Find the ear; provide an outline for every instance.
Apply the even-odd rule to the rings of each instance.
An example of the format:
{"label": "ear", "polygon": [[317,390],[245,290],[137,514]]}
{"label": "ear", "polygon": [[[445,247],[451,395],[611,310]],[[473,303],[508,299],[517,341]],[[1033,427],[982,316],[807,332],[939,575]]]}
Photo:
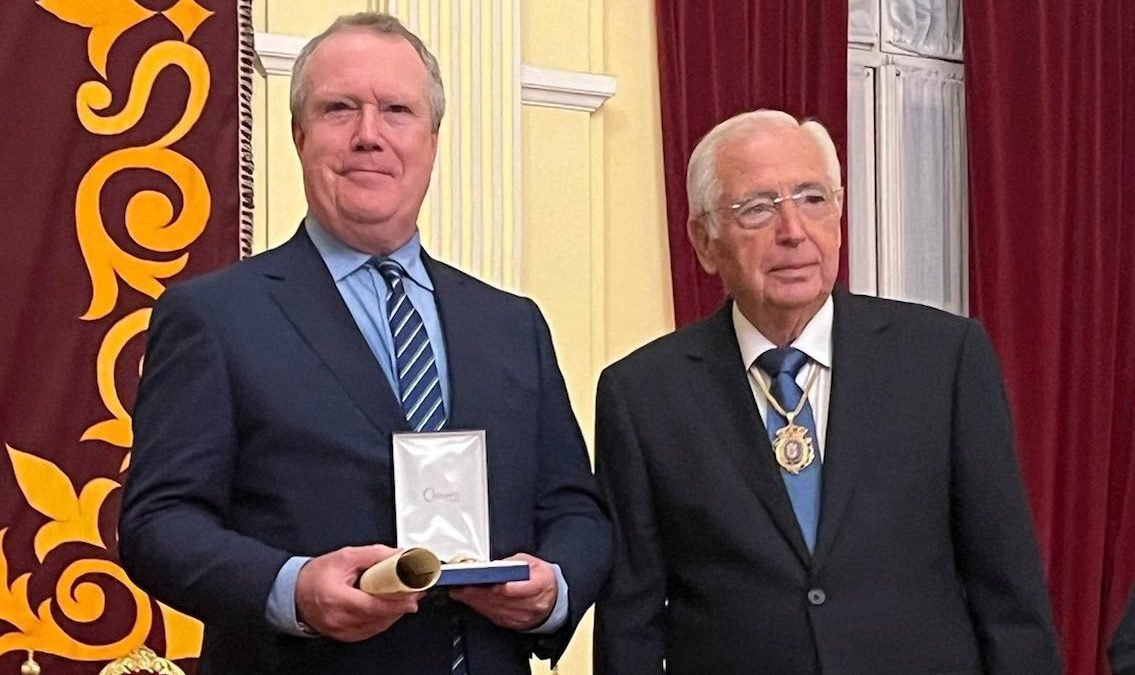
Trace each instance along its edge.
{"label": "ear", "polygon": [[838,207],[838,214],[836,218],[836,228],[837,246],[842,246],[842,236],[843,232],[840,224],[843,218],[845,201],[846,189],[841,189],[839,193],[836,196],[836,200]]}
{"label": "ear", "polygon": [[291,126],[293,141],[295,147],[298,153],[302,154],[303,148],[306,138],[306,134],[296,118],[293,117],[291,121]]}
{"label": "ear", "polygon": [[706,273],[714,275],[718,272],[711,244],[713,238],[709,230],[712,225],[709,221],[713,215],[707,214],[698,218],[692,218],[687,221],[687,235],[701,266]]}

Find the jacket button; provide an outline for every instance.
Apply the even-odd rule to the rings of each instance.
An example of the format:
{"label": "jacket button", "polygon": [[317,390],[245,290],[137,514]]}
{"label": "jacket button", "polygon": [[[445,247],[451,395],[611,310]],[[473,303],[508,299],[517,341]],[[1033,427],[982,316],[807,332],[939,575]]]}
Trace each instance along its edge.
{"label": "jacket button", "polygon": [[826,601],[826,594],[822,589],[814,588],[807,591],[807,598],[809,603],[814,606],[822,606]]}

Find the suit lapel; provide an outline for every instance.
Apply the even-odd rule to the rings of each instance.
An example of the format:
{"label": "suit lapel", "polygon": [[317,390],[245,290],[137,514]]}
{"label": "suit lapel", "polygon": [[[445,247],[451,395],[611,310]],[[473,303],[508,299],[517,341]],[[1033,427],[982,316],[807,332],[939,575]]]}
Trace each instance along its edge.
{"label": "suit lapel", "polygon": [[833,349],[833,366],[822,480],[821,508],[814,567],[819,569],[830,553],[844,520],[863,467],[874,461],[875,444],[869,437],[867,425],[887,409],[885,394],[889,377],[885,363],[880,360],[881,350],[874,346],[887,326],[888,318],[842,289],[837,289],[834,295]]}
{"label": "suit lapel", "polygon": [[706,426],[718,436],[717,446],[727,455],[751,489],[764,505],[774,522],[803,564],[809,565],[810,557],[773,455],[767,432],[755,405],[734,332],[731,315],[732,303],[726,303],[725,307],[699,327],[704,334],[687,353],[694,364],[694,376],[690,380],[692,400],[700,402],[702,418],[711,422]]}
{"label": "suit lapel", "polygon": [[485,309],[479,301],[482,296],[471,288],[468,278],[448,266],[434,260],[423,251],[423,259],[434,286],[434,295],[442,325],[449,373],[450,397],[447,426],[454,429],[471,428],[484,428],[487,420],[493,419],[493,411],[498,411],[503,392],[500,387],[502,380],[500,372],[493,372],[499,364],[499,356],[488,341],[476,337],[484,334]]}
{"label": "suit lapel", "polygon": [[378,362],[374,357],[342,298],[321,257],[301,225],[299,232],[279,249],[275,264],[267,272],[271,296],[315,353],[321,358],[361,410],[383,434],[404,428],[404,417],[399,403],[390,388]]}

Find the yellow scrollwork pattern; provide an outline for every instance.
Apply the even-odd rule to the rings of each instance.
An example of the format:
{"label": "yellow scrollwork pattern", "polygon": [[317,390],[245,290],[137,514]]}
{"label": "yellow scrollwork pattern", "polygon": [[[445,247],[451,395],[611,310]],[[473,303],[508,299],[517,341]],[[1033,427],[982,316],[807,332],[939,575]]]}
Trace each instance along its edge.
{"label": "yellow scrollwork pattern", "polygon": [[8,563],[2,545],[7,528],[0,530],[0,606],[5,607],[4,619],[16,626],[16,631],[0,635],[0,654],[11,651],[34,650],[82,661],[110,660],[141,646],[152,626],[153,614],[149,598],[129,580],[122,568],[110,561],[97,559],[83,559],[75,561],[66,568],[57,582],[55,592],[60,610],[72,621],[89,623],[101,617],[105,608],[105,593],[99,585],[80,580],[89,575],[103,575],[119,583],[129,591],[135,607],[133,626],[123,638],[106,644],[90,645],[73,638],[55,619],[52,610],[52,599],[45,599],[34,612],[28,598],[29,573],[20,576],[9,585]]}
{"label": "yellow scrollwork pattern", "polygon": [[128,30],[156,14],[133,0],[101,0],[94,2],[87,0],[37,0],[37,4],[63,21],[92,29],[88,39],[88,59],[99,75],[105,78],[108,56],[115,41]]}
{"label": "yellow scrollwork pattern", "polygon": [[105,548],[98,527],[99,511],[107,495],[120,485],[109,478],[94,478],[77,493],[70,479],[59,467],[49,461],[5,445],[11,461],[17,482],[28,504],[37,511],[51,519],[39,528],[34,540],[35,554],[42,563],[49,552],[66,542],[83,542]]}
{"label": "yellow scrollwork pattern", "polygon": [[115,377],[116,364],[119,356],[130,340],[141,334],[147,329],[152,311],[150,308],[142,308],[124,317],[113,325],[104,338],[97,356],[97,377],[99,392],[104,405],[111,414],[112,418],[95,424],[88,428],[81,437],[80,441],[101,440],[121,448],[131,448],[133,442],[131,419],[119,397]]}
{"label": "yellow scrollwork pattern", "polygon": [[126,104],[121,112],[103,118],[96,113],[106,109],[112,104],[111,90],[105,83],[91,80],[80,85],[76,97],[76,110],[81,123],[90,132],[102,135],[120,134],[133,128],[142,118],[157,78],[167,67],[178,66],[189,79],[189,95],[181,118],[166,134],[151,145],[165,148],[184,137],[200,117],[206,103],[210,82],[208,64],[199,50],[183,42],[169,40],[151,46],[140,60],[136,68]]}
{"label": "yellow scrollwork pattern", "polygon": [[[163,40],[150,46],[134,66],[125,102],[116,103],[107,77],[111,50],[122,35],[159,14],[132,0],[35,0],[40,7],[65,22],[88,28],[87,58],[99,78],[82,83],[75,93],[75,110],[79,121],[89,133],[112,137],[133,130],[146,116],[157,79],[170,69],[180,71],[188,85],[183,111],[170,129],[154,133],[155,140],[144,145],[115,149],[96,160],[79,182],[75,200],[76,234],[92,285],[90,305],[81,320],[89,322],[111,315],[119,304],[120,282],[150,298],[158,298],[167,280],[184,270],[189,260],[188,247],[204,233],[212,207],[210,190],[201,168],[172,147],[194,128],[205,110],[211,86],[210,64],[189,39],[214,14],[193,0],[179,0],[160,14],[177,28],[185,40]],[[103,674],[153,672],[184,675],[170,660],[198,656],[203,630],[201,623],[153,600],[133,584],[116,562],[97,558],[76,559],[65,566],[55,583],[54,594],[33,607],[28,594],[33,571],[11,578],[4,540],[9,528],[0,528],[0,620],[14,627],[0,635],[0,653],[28,651],[27,666],[35,665],[33,651],[81,661],[110,661]],[[99,527],[100,512],[109,495],[121,484],[112,477],[95,477],[79,487],[58,464],[4,443],[16,481],[29,507],[48,519],[35,532],[33,547],[39,563],[64,544],[78,543],[106,549]],[[128,450],[132,446],[131,417],[123,403],[115,379],[116,366],[128,343],[147,329],[152,309],[147,305],[115,320],[102,338],[95,365],[99,396],[110,417],[89,425],[79,441],[99,441]],[[123,219],[134,248],[166,256],[162,258],[126,251],[108,231],[101,212],[104,187],[121,172],[139,169],[163,175],[179,194],[179,213],[170,197],[157,189],[138,188],[126,201]],[[125,589],[131,600],[132,623],[122,636],[96,645],[74,637],[59,623],[59,613],[67,625],[98,623],[106,611],[108,583]],[[156,606],[160,612],[166,647],[163,659],[144,645],[154,627]]]}
{"label": "yellow scrollwork pattern", "polygon": [[185,42],[189,41],[198,27],[215,13],[202,7],[194,0],[179,0],[174,5],[162,12],[165,17],[179,29]]}
{"label": "yellow scrollwork pattern", "polygon": [[118,293],[117,277],[151,298],[157,298],[165,288],[160,281],[182,272],[188,260],[187,252],[170,261],[147,260],[124,251],[107,232],[100,213],[100,191],[115,173],[130,168],[158,169],[169,176],[181,191],[184,202],[181,214],[174,220],[172,202],[161,192],[142,190],[128,201],[125,217],[127,230],[139,244],[156,251],[176,251],[189,245],[204,231],[211,206],[211,198],[202,172],[191,160],[167,148],[145,147],[121,149],[101,158],[81,180],[76,199],[76,223],[80,245],[87,263],[93,289],[91,304],[82,319],[93,320],[107,316],[117,303]]}
{"label": "yellow scrollwork pattern", "polygon": [[167,659],[177,659],[192,658],[199,655],[203,637],[204,627],[200,621],[179,612],[161,603],[157,603],[162,615],[166,648],[165,655]]}
{"label": "yellow scrollwork pattern", "polygon": [[190,85],[186,107],[179,121],[158,140],[147,146],[117,150],[100,159],[80,180],[75,209],[77,233],[92,282],[92,300],[83,318],[91,321],[108,315],[118,301],[118,279],[154,299],[165,289],[160,280],[170,278],[183,270],[188,260],[188,252],[172,260],[150,260],[125,252],[107,232],[101,213],[102,188],[120,171],[138,168],[161,172],[173,181],[183,197],[182,213],[174,220],[172,203],[163,193],[144,189],[128,200],[125,216],[127,230],[135,242],[152,251],[165,253],[185,249],[203,233],[211,207],[211,197],[203,174],[193,162],[168,147],[183,137],[199,120],[207,98],[210,84],[208,65],[198,49],[184,43],[166,41],[151,47],[142,58],[135,73],[127,104],[119,114],[100,118],[94,111],[106,109],[112,104],[110,90],[103,83],[91,81],[83,84],[77,92],[77,110],[83,126],[93,133],[105,135],[120,134],[132,128],[141,119],[157,76],[165,67],[178,66],[187,75]]}

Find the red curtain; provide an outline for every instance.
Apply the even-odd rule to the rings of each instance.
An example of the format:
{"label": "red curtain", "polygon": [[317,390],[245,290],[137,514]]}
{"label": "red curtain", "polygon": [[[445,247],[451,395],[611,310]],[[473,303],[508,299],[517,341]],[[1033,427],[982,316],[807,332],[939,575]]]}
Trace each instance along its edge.
{"label": "red curtain", "polygon": [[1019,449],[1049,574],[1056,620],[1069,674],[1106,673],[1106,645],[1120,617],[1135,574],[1135,291],[1135,18],[1135,0],[1044,3],[988,0],[965,4],[965,54],[969,140],[971,212],[970,239],[971,309],[985,322],[1001,356],[1016,418]]}
{"label": "red curtain", "polygon": [[[717,123],[741,112],[761,108],[781,109],[799,117],[813,117],[821,121],[831,133],[843,159],[846,133],[847,101],[847,0],[731,0],[727,2],[684,2],[680,0],[656,0],[665,179],[671,265],[676,325],[681,326],[703,317],[719,307],[724,295],[718,280],[703,273],[686,238],[687,204],[685,190],[685,171],[689,155],[698,140]],[[846,271],[846,246],[841,266]]]}

